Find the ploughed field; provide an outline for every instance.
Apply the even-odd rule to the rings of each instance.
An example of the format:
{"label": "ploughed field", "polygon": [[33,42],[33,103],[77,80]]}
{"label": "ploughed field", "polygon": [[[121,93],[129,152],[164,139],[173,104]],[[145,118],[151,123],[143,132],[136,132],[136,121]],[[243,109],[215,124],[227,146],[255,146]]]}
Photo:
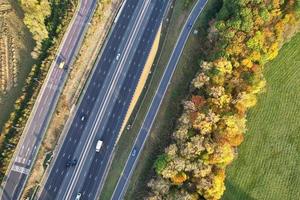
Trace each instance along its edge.
{"label": "ploughed field", "polygon": [[8,14],[11,10],[10,4],[6,3],[0,3],[0,92],[5,93],[15,86],[16,82],[16,63],[15,56],[14,39],[11,35],[6,18]]}
{"label": "ploughed field", "polygon": [[25,26],[22,20],[23,14],[21,9],[16,1],[0,0],[0,133],[4,123],[7,121],[7,120],[11,112],[14,108],[14,103],[17,99],[22,93],[22,87],[24,86],[26,77],[30,71],[34,61],[31,56],[31,52],[34,46],[34,42],[31,35],[28,30]]}
{"label": "ploughed field", "polygon": [[248,200],[257,199],[261,200],[266,199],[270,200],[291,199],[299,199],[300,195],[300,120],[300,34],[297,34],[294,38],[282,48],[277,58],[265,66],[265,76],[267,83],[266,92],[259,96],[257,105],[248,113],[247,120],[247,126],[248,130],[245,136],[245,140],[239,148],[239,156],[227,170],[226,191],[222,199],[225,200],[239,199]]}

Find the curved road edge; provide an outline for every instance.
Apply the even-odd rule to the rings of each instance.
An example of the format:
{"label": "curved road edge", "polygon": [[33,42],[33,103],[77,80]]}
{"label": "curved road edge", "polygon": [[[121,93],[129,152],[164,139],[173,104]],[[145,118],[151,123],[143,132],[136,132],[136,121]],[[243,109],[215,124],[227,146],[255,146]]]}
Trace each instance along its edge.
{"label": "curved road edge", "polygon": [[138,159],[148,137],[155,119],[160,107],[173,75],[175,71],[176,67],[188,38],[191,32],[192,28],[202,11],[206,4],[208,0],[198,0],[194,6],[188,18],[183,27],[172,53],[154,96],[151,103],[138,134],[132,148],[122,172],[119,178],[111,199],[112,200],[119,200],[123,199],[131,177],[136,166]]}

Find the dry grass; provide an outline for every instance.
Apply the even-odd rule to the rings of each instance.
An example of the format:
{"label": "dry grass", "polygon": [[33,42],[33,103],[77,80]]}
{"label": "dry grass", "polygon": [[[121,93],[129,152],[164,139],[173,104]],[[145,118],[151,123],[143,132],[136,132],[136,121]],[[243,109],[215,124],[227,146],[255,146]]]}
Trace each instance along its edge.
{"label": "dry grass", "polygon": [[161,30],[161,26],[158,31],[154,41],[148,57],[144,67],[139,81],[135,90],[135,92],[132,99],[121,128],[120,131],[120,133],[122,133],[138,101],[141,95],[145,85],[150,72],[156,55],[158,50],[160,40]]}
{"label": "dry grass", "polygon": [[111,0],[110,4],[108,2],[103,5],[101,3],[98,7],[96,11],[90,26],[86,34],[85,40],[79,53],[78,59],[75,61],[74,68],[70,74],[69,84],[66,85],[66,99],[69,105],[74,104],[77,100],[83,88],[87,78],[88,78],[92,67],[96,59],[107,34],[109,30],[110,24],[112,23],[113,17],[121,1],[122,0]]}

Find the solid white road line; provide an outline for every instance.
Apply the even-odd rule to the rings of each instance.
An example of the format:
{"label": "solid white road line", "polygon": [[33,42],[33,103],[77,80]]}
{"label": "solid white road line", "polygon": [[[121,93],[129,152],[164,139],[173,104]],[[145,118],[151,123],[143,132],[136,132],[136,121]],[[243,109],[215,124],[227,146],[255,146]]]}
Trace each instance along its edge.
{"label": "solid white road line", "polygon": [[[123,174],[126,167],[131,157],[129,157],[126,162],[122,172],[121,176],[118,181],[114,191],[112,197],[113,198],[117,188],[119,184],[122,177],[124,177],[125,178],[125,182],[124,186],[121,191],[121,195],[122,194],[127,185],[128,181],[130,180],[127,178],[130,177],[133,171],[131,170],[128,175],[128,177],[126,177]],[[195,10],[197,5],[200,2],[198,1],[194,7],[188,18],[185,23],[178,39],[176,43],[170,58],[174,57],[173,56],[175,51],[183,33],[183,32],[187,26],[187,24],[192,15],[194,10]],[[162,94],[158,94],[160,86],[161,85],[166,72],[168,71],[166,70],[165,70],[161,80],[160,81],[158,88],[156,91],[146,115],[147,117],[147,115],[149,112],[155,99],[155,95],[156,97],[158,95],[163,96],[166,94],[161,95]],[[150,127],[145,128],[144,126],[146,118],[146,117],[145,117],[142,124],[142,130],[145,129],[147,132],[152,126],[154,121],[154,119],[150,125]],[[146,141],[145,139],[142,144],[141,150],[139,152],[135,160],[134,159],[133,167],[134,169],[134,167],[142,149]],[[136,144],[139,137],[139,134],[138,135],[136,138],[132,148],[133,149]],[[206,1],[204,6],[201,8],[201,12],[207,3],[207,1]],[[169,59],[167,66],[170,64],[171,60],[172,59]],[[170,77],[172,77],[175,70],[174,69]],[[158,112],[156,112],[154,118],[155,119]],[[183,49],[182,47],[180,55],[182,54]],[[175,65],[178,63],[179,59],[178,59]],[[185,40],[185,44],[186,42],[186,41],[188,37]],[[140,129],[139,133],[141,132],[141,130]],[[165,89],[164,94],[166,91]],[[198,16],[200,15],[200,12]],[[123,196],[118,196],[121,197]]]}
{"label": "solid white road line", "polygon": [[[143,7],[141,12],[141,16],[137,22],[137,25],[136,25],[128,43],[130,45],[126,45],[125,53],[123,55],[119,66],[123,66],[129,53],[133,44],[133,42],[137,34],[142,21],[143,21],[146,9],[147,9],[150,3],[150,0],[149,0],[145,3],[144,1]],[[94,123],[93,129],[88,140],[88,143],[86,143],[84,150],[80,157],[81,158],[86,158],[89,149],[88,147],[93,141],[94,135],[96,134],[97,128],[96,124],[98,124],[100,120],[98,120],[103,118],[104,110],[105,110],[107,106],[101,106],[102,110],[101,108],[98,113],[100,113],[97,117],[96,123]],[[84,159],[80,159],[80,162],[75,173],[73,175],[71,181],[68,186],[68,191],[66,194],[64,199],[70,199],[71,196],[75,185],[75,183],[77,183],[78,178],[84,163]],[[108,95],[105,95],[106,98],[103,104],[107,105],[110,99],[109,97],[111,96],[116,84],[118,80],[117,78],[120,74],[121,70],[124,67],[119,67],[117,72],[116,73],[115,78],[111,79],[113,80],[108,91]]]}

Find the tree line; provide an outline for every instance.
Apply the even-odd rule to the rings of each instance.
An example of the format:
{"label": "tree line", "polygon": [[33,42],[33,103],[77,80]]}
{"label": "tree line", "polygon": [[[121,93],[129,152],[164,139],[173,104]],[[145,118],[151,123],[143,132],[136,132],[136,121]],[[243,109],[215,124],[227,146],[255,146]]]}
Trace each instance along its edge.
{"label": "tree line", "polygon": [[147,183],[150,190],[146,200],[179,199],[194,200],[199,199],[216,200],[221,198],[225,190],[225,169],[234,159],[237,155],[237,148],[243,141],[246,128],[246,114],[248,109],[255,106],[258,94],[264,90],[266,83],[263,74],[265,64],[276,57],[280,48],[291,35],[289,35],[299,22],[300,12],[300,0],[224,0],[222,7],[210,26],[206,41],[211,48],[207,60],[199,62],[199,72],[193,80],[190,87],[190,95],[183,104],[183,112],[172,135],[171,142],[162,155],[158,156],[154,164],[154,168],[157,175]]}
{"label": "tree line", "polygon": [[2,128],[0,136],[0,182],[2,181],[19,140],[23,129],[29,116],[36,98],[42,82],[46,76],[48,70],[55,56],[55,51],[59,44],[59,41],[62,37],[62,30],[66,28],[67,23],[71,18],[76,6],[74,1],[68,0],[20,0],[19,2],[24,12],[24,22],[32,34],[36,42],[36,46],[32,54],[36,61],[26,79],[25,85],[22,89],[22,94],[16,101],[14,107],[14,111],[10,114],[9,118]]}

